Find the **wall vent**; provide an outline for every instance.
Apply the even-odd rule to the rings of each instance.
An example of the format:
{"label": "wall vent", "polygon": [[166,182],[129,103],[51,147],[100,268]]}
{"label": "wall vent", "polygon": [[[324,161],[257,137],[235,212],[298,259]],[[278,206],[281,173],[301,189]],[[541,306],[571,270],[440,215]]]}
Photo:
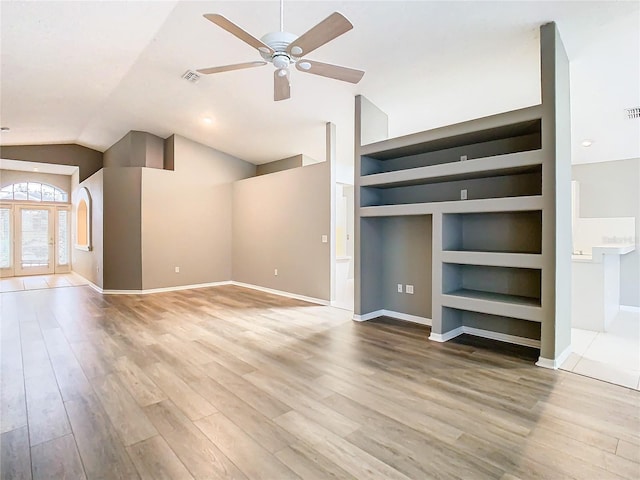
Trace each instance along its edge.
{"label": "wall vent", "polygon": [[192,83],[196,83],[200,80],[201,76],[197,73],[196,72],[191,70],[187,70],[182,76],[182,78]]}
{"label": "wall vent", "polygon": [[626,113],[628,119],[636,119],[640,118],[640,107],[632,107],[634,108],[629,108],[625,109],[625,113]]}

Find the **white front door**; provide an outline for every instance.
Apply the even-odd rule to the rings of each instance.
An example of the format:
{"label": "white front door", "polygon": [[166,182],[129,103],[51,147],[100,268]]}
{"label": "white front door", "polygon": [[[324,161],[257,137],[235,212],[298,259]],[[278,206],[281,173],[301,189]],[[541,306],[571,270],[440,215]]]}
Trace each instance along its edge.
{"label": "white front door", "polygon": [[15,275],[26,275],[53,274],[55,270],[55,231],[54,227],[55,217],[55,207],[35,206],[16,206],[15,251],[15,259],[14,263]]}

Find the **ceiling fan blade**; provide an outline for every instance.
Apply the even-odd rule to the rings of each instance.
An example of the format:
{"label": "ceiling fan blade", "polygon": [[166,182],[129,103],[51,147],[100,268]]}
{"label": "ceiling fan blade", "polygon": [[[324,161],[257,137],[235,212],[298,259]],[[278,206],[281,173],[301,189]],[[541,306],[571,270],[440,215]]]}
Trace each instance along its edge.
{"label": "ceiling fan blade", "polygon": [[223,16],[218,14],[204,14],[205,18],[227,31],[246,43],[259,50],[265,53],[273,54],[274,50],[270,47],[241,28]]}
{"label": "ceiling fan blade", "polygon": [[[296,67],[299,71],[344,81],[356,84],[360,81],[365,73],[365,71],[325,63],[304,59],[296,62]],[[309,68],[304,68],[308,64]]]}
{"label": "ceiling fan blade", "polygon": [[202,69],[198,69],[197,72],[203,74],[210,74],[236,70],[262,66],[267,64],[267,62],[261,61],[255,61],[251,62],[248,62],[223,66],[206,68]]}
{"label": "ceiling fan blade", "polygon": [[289,73],[283,76],[279,75],[280,70],[274,70],[274,101],[278,101],[285,100],[290,98],[290,90]]}
{"label": "ceiling fan blade", "polygon": [[334,12],[328,17],[302,35],[287,47],[287,53],[296,57],[299,57],[307,54],[353,28],[351,22],[338,12]]}

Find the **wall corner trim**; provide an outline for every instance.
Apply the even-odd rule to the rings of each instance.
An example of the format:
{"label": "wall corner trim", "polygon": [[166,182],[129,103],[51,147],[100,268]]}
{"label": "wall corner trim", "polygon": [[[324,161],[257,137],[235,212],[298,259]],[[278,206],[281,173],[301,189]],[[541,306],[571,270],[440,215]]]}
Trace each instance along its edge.
{"label": "wall corner trim", "polygon": [[552,369],[558,369],[565,361],[572,352],[571,344],[555,359],[551,359],[540,357],[539,358],[535,365],[543,368]]}

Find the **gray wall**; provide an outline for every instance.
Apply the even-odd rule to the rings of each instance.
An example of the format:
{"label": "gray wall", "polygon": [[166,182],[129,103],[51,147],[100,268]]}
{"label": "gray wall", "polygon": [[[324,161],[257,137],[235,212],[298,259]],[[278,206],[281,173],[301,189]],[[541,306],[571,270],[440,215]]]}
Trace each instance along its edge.
{"label": "gray wall", "polygon": [[625,160],[576,165],[572,165],[572,179],[578,181],[580,185],[580,216],[595,218],[620,217],[636,217],[636,250],[621,257],[621,276],[620,281],[621,293],[620,304],[632,306],[640,306],[640,246],[638,230],[640,226],[640,159]]}
{"label": "gray wall", "polygon": [[104,204],[103,202],[104,282],[103,289],[108,290],[142,290],[141,193],[141,186],[142,168],[129,167],[131,168],[104,168],[103,172]]}
{"label": "gray wall", "polygon": [[104,154],[104,167],[145,167],[162,169],[164,166],[164,140],[161,138],[146,132],[136,131],[131,131],[109,148]]}
{"label": "gray wall", "polygon": [[257,166],[256,175],[263,175],[289,169],[303,166],[303,156],[304,155],[300,154],[295,156],[263,164]]}
{"label": "gray wall", "polygon": [[75,166],[79,166],[79,180],[83,181],[103,167],[103,153],[86,147],[74,144],[61,144],[59,145],[35,145],[13,146],[4,146],[0,147],[0,158],[6,159]]}
{"label": "gray wall", "polygon": [[[239,181],[233,184],[233,280],[329,301],[331,294],[331,255],[330,251],[331,231],[331,196],[332,192],[330,162],[324,162]],[[327,235],[329,242],[321,243],[322,235]],[[279,276],[273,275],[277,267]]]}
{"label": "gray wall", "polygon": [[63,175],[24,171],[12,170],[0,170],[0,187],[16,183],[29,181],[42,183],[51,185],[59,188],[70,194],[72,190],[70,175]]}
{"label": "gray wall", "polygon": [[104,207],[103,198],[103,170],[100,170],[84,181],[78,184],[78,174],[74,174],[73,182],[74,186],[72,196],[75,210],[75,199],[80,188],[86,187],[90,194],[92,205],[91,225],[92,237],[92,251],[85,251],[74,248],[76,242],[75,235],[75,215],[72,215],[73,220],[72,227],[72,270],[86,278],[99,287],[103,288],[103,211]]}
{"label": "gray wall", "polygon": [[[255,175],[255,166],[249,163],[179,136],[174,136],[172,156],[175,171],[144,168],[142,174],[142,289],[148,289],[197,284],[231,280],[232,274],[232,182]],[[175,267],[180,267],[180,273],[175,273]]]}
{"label": "gray wall", "polygon": [[[383,309],[429,318],[432,316],[432,216],[427,215],[420,216],[390,217],[383,219],[383,231],[382,284],[384,303]],[[407,284],[414,285],[414,294],[398,293],[396,288],[398,283],[403,284],[403,293]]]}

